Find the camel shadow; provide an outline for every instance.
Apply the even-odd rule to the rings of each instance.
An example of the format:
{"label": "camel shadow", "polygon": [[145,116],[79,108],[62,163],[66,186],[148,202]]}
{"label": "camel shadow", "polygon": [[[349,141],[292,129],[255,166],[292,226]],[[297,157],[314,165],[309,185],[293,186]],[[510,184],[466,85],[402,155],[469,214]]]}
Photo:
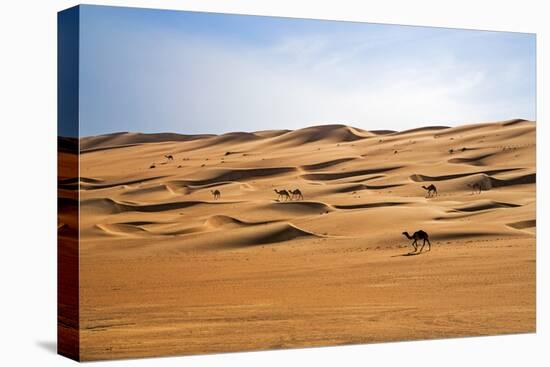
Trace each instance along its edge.
{"label": "camel shadow", "polygon": [[401,257],[416,256],[422,254],[421,252],[410,252],[408,253],[395,255],[391,256],[392,258],[395,257]]}

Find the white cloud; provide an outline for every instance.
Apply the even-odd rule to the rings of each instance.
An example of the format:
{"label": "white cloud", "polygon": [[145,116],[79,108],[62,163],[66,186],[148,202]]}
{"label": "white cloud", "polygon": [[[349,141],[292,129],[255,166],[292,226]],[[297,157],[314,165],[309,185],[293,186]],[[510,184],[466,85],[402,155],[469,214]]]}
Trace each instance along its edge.
{"label": "white cloud", "polygon": [[[430,124],[453,124],[519,117],[518,110],[527,115],[534,109],[528,95],[510,104],[510,99],[494,98],[494,91],[500,89],[500,84],[513,85],[521,77],[522,67],[512,63],[495,77],[488,65],[459,58],[451,52],[432,52],[425,47],[413,45],[391,33],[375,34],[368,37],[349,39],[327,36],[287,37],[274,44],[249,46],[236,43],[223,43],[218,39],[177,35],[156,35],[149,44],[140,45],[141,49],[112,50],[127,56],[125,62],[111,64],[110,93],[129,100],[118,105],[131,109],[120,119],[145,121],[131,125],[143,131],[169,130],[183,133],[249,131],[278,128],[293,129],[320,123],[343,123],[366,129],[387,129],[402,130]],[[132,76],[120,79],[117,84],[116,79],[125,74]],[[136,87],[128,94],[129,84]],[[104,108],[106,116],[110,108]]]}

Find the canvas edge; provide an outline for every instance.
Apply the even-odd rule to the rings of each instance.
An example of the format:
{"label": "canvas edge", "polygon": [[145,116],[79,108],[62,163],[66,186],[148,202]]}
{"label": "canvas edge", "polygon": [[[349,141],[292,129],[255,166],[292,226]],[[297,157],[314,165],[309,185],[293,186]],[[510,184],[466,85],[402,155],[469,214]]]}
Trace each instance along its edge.
{"label": "canvas edge", "polygon": [[[59,12],[57,18],[57,54],[58,58],[57,65],[57,110],[58,140],[57,145],[58,165],[57,182],[58,192],[57,271],[57,354],[80,362],[79,258],[79,199],[78,195],[79,175],[79,35],[79,23],[80,7],[76,6]],[[68,195],[63,190],[70,184],[76,185],[76,190],[71,190],[75,196]],[[59,220],[62,214],[69,220],[73,227],[66,225]]]}

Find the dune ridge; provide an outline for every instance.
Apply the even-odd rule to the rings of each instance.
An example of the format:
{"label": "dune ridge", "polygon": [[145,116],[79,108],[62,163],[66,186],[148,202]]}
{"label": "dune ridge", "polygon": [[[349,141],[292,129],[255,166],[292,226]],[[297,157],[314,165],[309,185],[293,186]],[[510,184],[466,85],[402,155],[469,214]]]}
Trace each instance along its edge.
{"label": "dune ridge", "polygon": [[[535,124],[521,119],[494,123],[472,124],[458,127],[432,126],[397,132],[374,133],[344,125],[319,125],[291,131],[283,130],[226,133],[219,135],[196,135],[119,133],[81,139],[81,148],[87,152],[83,159],[83,166],[97,159],[104,159],[110,148],[117,147],[111,153],[125,161],[121,174],[109,169],[86,173],[79,181],[69,180],[59,181],[64,190],[80,189],[82,194],[81,211],[87,215],[107,218],[111,216],[138,216],[139,220],[104,223],[103,232],[121,233],[127,230],[135,236],[146,235],[153,224],[137,225],[131,223],[156,222],[146,218],[149,213],[176,217],[164,222],[165,231],[157,228],[157,233],[167,233],[171,235],[208,232],[217,227],[231,231],[239,228],[284,221],[300,221],[334,213],[372,211],[385,215],[384,210],[393,206],[418,207],[420,211],[437,204],[434,200],[425,202],[410,199],[426,196],[422,185],[437,183],[439,197],[462,201],[462,205],[444,205],[441,212],[483,213],[521,206],[503,198],[472,200],[473,185],[480,185],[482,192],[532,185],[536,182],[536,174],[528,171],[534,166],[534,157],[523,151],[533,151],[535,146],[524,140],[534,134]],[[508,160],[495,167],[491,162],[510,150],[522,154],[524,160]],[[299,187],[304,197],[299,200],[278,195],[275,191],[285,189],[289,192]],[[509,148],[494,149],[499,137],[505,137]],[[178,226],[178,222],[192,214],[197,213],[197,218]],[[430,150],[435,151],[440,163],[429,162]],[[448,147],[461,146],[460,140],[469,144],[453,153]],[[441,214],[433,212],[431,220],[440,220]],[[221,193],[221,199],[213,196],[215,189]],[[374,137],[392,137],[387,142]],[[251,218],[264,212],[266,218]],[[151,170],[149,161],[159,167]],[[510,227],[508,223],[501,223],[501,228]],[[473,171],[467,167],[484,167]],[[307,154],[302,159],[297,151]],[[445,220],[462,218],[455,215]],[[520,127],[521,135],[515,132]]]}
{"label": "dune ridge", "polygon": [[[430,126],[398,132],[387,129],[368,131],[342,124],[312,126],[301,129],[194,135],[121,133],[85,138],[80,140],[80,180],[60,177],[58,206],[68,213],[80,210],[79,222],[69,215],[59,215],[58,232],[64,237],[80,235],[81,299],[81,337],[84,360],[151,355],[152,344],[156,353],[177,354],[338,344],[535,331],[536,147],[536,123],[517,119],[452,127]],[[429,234],[432,249],[415,253],[405,231],[411,234],[421,229]],[[427,190],[433,184],[437,192]]]}

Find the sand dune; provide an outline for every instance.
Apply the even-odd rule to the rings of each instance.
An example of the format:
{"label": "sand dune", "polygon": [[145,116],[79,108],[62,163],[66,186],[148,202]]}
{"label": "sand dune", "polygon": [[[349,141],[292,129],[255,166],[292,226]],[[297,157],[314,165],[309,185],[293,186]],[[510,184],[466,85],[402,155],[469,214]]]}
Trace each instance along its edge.
{"label": "sand dune", "polygon": [[385,202],[373,203],[356,204],[346,205],[334,205],[335,208],[340,209],[360,209],[377,208],[393,206],[402,205],[406,203],[400,202],[389,202],[383,201]]}
{"label": "sand dune", "polygon": [[498,202],[490,200],[478,200],[480,201],[471,202],[468,204],[454,209],[460,211],[468,211],[466,212],[474,211],[489,210],[501,208],[512,208],[520,206],[512,203]]}
{"label": "sand dune", "polygon": [[252,228],[246,226],[240,228],[233,233],[228,235],[224,235],[222,238],[214,236],[203,248],[221,248],[259,246],[259,245],[272,244],[288,241],[304,237],[319,237],[314,234],[301,229],[288,223],[274,223],[272,224],[267,224]]}
{"label": "sand dune", "polygon": [[[73,236],[80,225],[81,309],[83,359],[120,358],[130,355],[179,354],[350,343],[533,331],[535,326],[535,252],[536,214],[535,123],[523,119],[452,127],[433,126],[403,131],[367,131],[344,125],[319,125],[293,131],[281,130],[204,135],[118,133],[81,139],[80,180],[61,177],[59,206],[70,212],[76,210],[80,194],[80,223],[62,214],[57,229],[65,236]],[[400,233],[427,230],[432,242],[432,251],[411,257],[411,243]],[[274,190],[300,190],[304,198],[279,196]],[[437,185],[438,196],[428,197],[422,186]],[[472,189],[472,184],[481,184],[481,194]],[[73,148],[76,142],[62,141]]]}
{"label": "sand dune", "polygon": [[81,138],[80,143],[80,148],[82,152],[95,151],[112,148],[126,147],[138,144],[173,141],[181,141],[179,142],[189,141],[212,136],[210,135],[185,135],[170,133],[148,134],[123,132],[98,136]]}
{"label": "sand dune", "polygon": [[510,176],[506,178],[502,178],[502,179],[491,177],[491,181],[492,187],[500,187],[513,185],[536,184],[536,173],[531,173],[527,174]]}
{"label": "sand dune", "polygon": [[264,167],[266,168],[252,169],[236,169],[216,170],[211,172],[210,178],[194,180],[188,181],[188,184],[196,186],[201,186],[214,184],[224,182],[249,180],[259,178],[279,175],[296,171],[296,167]]}
{"label": "sand dune", "polygon": [[142,212],[153,212],[151,213],[187,208],[202,205],[214,205],[218,206],[236,203],[238,202],[218,202],[196,201],[179,201],[154,204],[141,204],[125,202],[119,202],[109,199],[90,199],[81,201],[81,211],[86,214],[91,213],[107,213],[111,214],[115,213],[119,213],[127,211]]}
{"label": "sand dune", "polygon": [[416,182],[435,181],[439,181],[450,180],[463,177],[483,174],[488,175],[497,174],[517,170],[517,168],[512,168],[510,169],[488,170],[484,171],[480,171],[467,173],[463,173],[447,175],[434,176],[430,176],[419,174],[415,174],[410,176],[411,180]]}
{"label": "sand dune", "polygon": [[425,133],[432,134],[437,131],[440,130],[446,130],[450,128],[447,126],[428,126],[424,127],[416,128],[398,132],[393,133],[393,135],[409,135],[415,133]]}
{"label": "sand dune", "polygon": [[487,154],[478,154],[471,156],[467,157],[453,158],[448,160],[449,163],[468,164],[475,166],[482,166],[486,165],[483,160],[494,155],[494,153],[489,153]]}
{"label": "sand dune", "polygon": [[305,165],[301,168],[307,171],[311,171],[320,170],[335,166],[347,162],[348,162],[358,158],[355,157],[351,157],[347,158],[343,158],[331,160],[313,164]]}
{"label": "sand dune", "polygon": [[[340,172],[315,173],[311,174],[305,174],[301,177],[308,180],[319,181],[323,181],[338,180],[344,178],[371,175],[375,174],[389,171],[397,169],[403,167],[399,166],[392,166],[388,167],[381,167],[354,171]],[[375,177],[381,177],[380,175]]]}
{"label": "sand dune", "polygon": [[260,209],[270,210],[274,210],[283,212],[287,213],[302,214],[306,215],[309,214],[323,214],[332,211],[332,208],[328,205],[322,202],[306,201],[298,201],[294,202],[290,201],[285,201],[283,202],[272,203]]}
{"label": "sand dune", "polygon": [[324,142],[350,142],[364,139],[373,135],[363,130],[343,125],[321,125],[288,132],[275,138],[270,141],[270,144],[278,144],[297,145]]}
{"label": "sand dune", "polygon": [[519,229],[523,229],[532,228],[536,227],[536,220],[524,220],[526,221],[521,221],[512,223],[508,223],[507,225],[513,228]]}

